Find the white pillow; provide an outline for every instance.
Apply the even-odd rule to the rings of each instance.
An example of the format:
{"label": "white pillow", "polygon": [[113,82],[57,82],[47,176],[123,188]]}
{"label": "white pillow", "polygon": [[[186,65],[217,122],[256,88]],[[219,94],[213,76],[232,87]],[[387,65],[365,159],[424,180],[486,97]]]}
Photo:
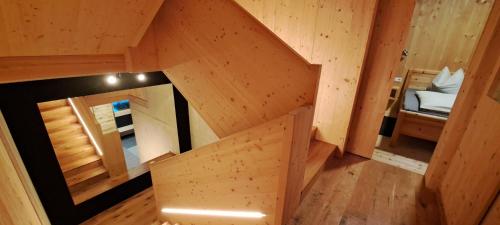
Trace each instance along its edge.
{"label": "white pillow", "polygon": [[451,74],[448,67],[446,67],[448,66],[444,67],[438,75],[433,79],[432,83],[435,84],[439,84],[444,82],[450,78]]}
{"label": "white pillow", "polygon": [[416,91],[416,95],[418,96],[420,105],[418,106],[422,109],[430,110],[435,111],[449,113],[451,110],[456,98],[456,94],[449,94],[430,91]]}
{"label": "white pillow", "polygon": [[464,72],[462,68],[458,70],[450,76],[449,71],[447,67],[445,67],[432,82],[432,91],[435,91],[443,93],[452,94],[456,94],[458,93],[464,78]]}

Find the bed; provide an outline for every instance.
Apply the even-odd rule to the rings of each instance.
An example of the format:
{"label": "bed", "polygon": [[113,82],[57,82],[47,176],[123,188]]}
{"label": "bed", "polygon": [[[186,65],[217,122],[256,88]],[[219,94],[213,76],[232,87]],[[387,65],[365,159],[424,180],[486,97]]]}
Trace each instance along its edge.
{"label": "bed", "polygon": [[431,87],[433,80],[440,71],[416,69],[410,69],[407,74],[400,99],[399,109],[396,124],[391,137],[391,145],[393,146],[397,144],[400,135],[404,135],[431,141],[437,142],[448,117],[448,114],[439,112],[424,110],[420,109],[419,105],[419,101],[415,94],[418,91],[423,91]]}

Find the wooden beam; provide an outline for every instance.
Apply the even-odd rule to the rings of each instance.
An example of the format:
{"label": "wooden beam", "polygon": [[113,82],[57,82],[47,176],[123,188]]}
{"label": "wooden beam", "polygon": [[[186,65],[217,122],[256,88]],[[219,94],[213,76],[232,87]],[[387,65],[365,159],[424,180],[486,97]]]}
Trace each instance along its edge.
{"label": "wooden beam", "polygon": [[125,60],[123,55],[106,55],[86,56],[80,55],[78,56],[45,56],[23,57],[0,57],[0,83],[5,83],[35,80],[50,79],[64,77],[89,76],[91,75],[115,72],[125,72]]}

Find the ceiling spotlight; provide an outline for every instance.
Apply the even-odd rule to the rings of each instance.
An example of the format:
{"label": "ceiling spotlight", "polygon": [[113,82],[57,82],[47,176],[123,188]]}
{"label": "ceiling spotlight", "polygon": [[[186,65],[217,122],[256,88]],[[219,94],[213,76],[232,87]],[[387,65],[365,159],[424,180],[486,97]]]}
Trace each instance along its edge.
{"label": "ceiling spotlight", "polygon": [[138,81],[144,82],[146,79],[146,77],[144,73],[140,73],[142,74],[138,74],[136,77]]}
{"label": "ceiling spotlight", "polygon": [[116,75],[110,75],[106,77],[106,82],[111,85],[114,85],[118,83],[118,77],[117,79]]}

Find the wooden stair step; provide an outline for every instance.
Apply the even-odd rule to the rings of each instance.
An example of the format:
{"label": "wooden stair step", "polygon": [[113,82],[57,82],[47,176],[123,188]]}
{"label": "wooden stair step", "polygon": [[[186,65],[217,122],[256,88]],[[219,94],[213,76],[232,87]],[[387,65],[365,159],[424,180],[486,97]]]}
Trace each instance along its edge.
{"label": "wooden stair step", "polygon": [[82,133],[77,133],[68,135],[57,139],[56,140],[52,140],[52,144],[53,144],[55,148],[68,148],[76,146],[79,146],[83,144],[89,143],[90,139],[89,138],[85,133],[81,132]]}
{"label": "wooden stair step", "polygon": [[323,169],[325,164],[327,160],[334,152],[338,146],[317,140],[313,140],[310,144],[310,149],[307,161],[306,162],[305,173],[304,177],[303,190],[307,188],[311,183],[316,175]]}
{"label": "wooden stair step", "polygon": [[57,143],[53,143],[54,147],[56,150],[57,151],[64,151],[65,149],[69,149],[80,146],[88,144],[90,144],[90,140],[88,136],[84,134],[76,134],[78,135],[70,136],[66,139],[65,139],[61,142]]}
{"label": "wooden stair step", "polygon": [[65,98],[60,100],[56,100],[47,102],[39,103],[38,102],[38,106],[40,110],[41,111],[46,111],[55,108],[65,106],[69,105],[68,104]]}
{"label": "wooden stair step", "polygon": [[94,147],[90,144],[86,144],[86,145],[79,146],[72,148],[59,151],[56,150],[56,154],[59,158],[59,156],[64,157],[69,156],[80,153],[80,152],[89,151],[95,151]]}
{"label": "wooden stair step", "polygon": [[64,139],[65,137],[65,136],[82,133],[84,132],[83,128],[80,124],[77,123],[71,124],[62,129],[55,132],[48,133],[51,139],[52,140],[56,142],[61,139]]}
{"label": "wooden stair step", "polygon": [[78,185],[79,186],[83,186],[91,184],[99,180],[104,179],[109,176],[106,170],[103,166],[98,166],[100,167],[95,167],[74,175],[67,178],[66,179],[67,184],[70,188],[71,189],[79,189]]}
{"label": "wooden stair step", "polygon": [[[79,172],[81,172],[88,168],[95,167],[102,165],[102,162],[100,157],[96,155],[86,157],[68,163],[62,164],[61,163],[61,167],[66,176],[71,176]],[[78,171],[74,171],[72,170],[77,170],[78,168]]]}
{"label": "wooden stair step", "polygon": [[41,112],[42,117],[45,123],[50,121],[59,119],[73,114],[72,109],[70,106],[61,106],[63,107],[58,107],[45,111]]}
{"label": "wooden stair step", "polygon": [[45,123],[46,128],[49,133],[50,133],[62,130],[69,125],[77,123],[78,121],[77,117],[73,115],[71,115],[63,118],[62,118],[48,122]]}
{"label": "wooden stair step", "polygon": [[56,155],[58,159],[61,164],[66,164],[79,159],[88,157],[89,156],[96,155],[96,152],[93,146],[89,145],[83,145],[85,146],[81,146],[66,150],[67,151],[56,151]]}

